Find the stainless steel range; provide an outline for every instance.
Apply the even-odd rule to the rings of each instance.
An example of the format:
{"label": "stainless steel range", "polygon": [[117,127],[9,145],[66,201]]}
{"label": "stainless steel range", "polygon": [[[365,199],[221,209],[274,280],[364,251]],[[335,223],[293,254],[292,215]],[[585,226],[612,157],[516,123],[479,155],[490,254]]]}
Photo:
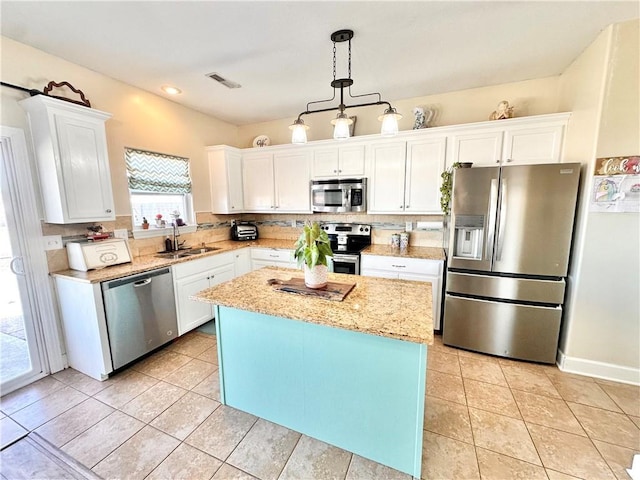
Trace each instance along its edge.
{"label": "stainless steel range", "polygon": [[328,235],[331,242],[331,247],[334,254],[332,258],[333,267],[333,271],[337,273],[343,273],[360,275],[360,252],[365,248],[371,244],[371,225],[362,224],[340,223],[327,223],[320,226]]}

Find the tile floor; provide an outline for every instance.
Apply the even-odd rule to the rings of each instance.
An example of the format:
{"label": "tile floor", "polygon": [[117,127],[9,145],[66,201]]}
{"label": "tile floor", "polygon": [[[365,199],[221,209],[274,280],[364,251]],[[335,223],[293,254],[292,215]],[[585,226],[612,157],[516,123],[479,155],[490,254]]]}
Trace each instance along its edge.
{"label": "tile floor", "polygon": [[[3,446],[28,431],[34,431],[104,478],[151,479],[185,478],[192,479],[410,479],[406,475],[288,429],[220,404],[215,337],[193,331],[159,352],[102,383],[68,368],[0,399],[0,426]],[[429,350],[422,478],[429,479],[625,479],[634,453],[640,453],[640,388],[561,372],[556,367],[517,362],[448,348],[438,338]]]}

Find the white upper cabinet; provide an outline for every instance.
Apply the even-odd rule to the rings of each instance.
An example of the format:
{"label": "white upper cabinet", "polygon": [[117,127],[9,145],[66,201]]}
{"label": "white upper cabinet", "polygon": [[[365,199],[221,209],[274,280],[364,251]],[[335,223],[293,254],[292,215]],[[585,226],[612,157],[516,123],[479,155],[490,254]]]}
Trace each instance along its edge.
{"label": "white upper cabinet", "polygon": [[341,177],[363,177],[365,170],[365,145],[349,145],[351,146],[333,147],[323,147],[315,148],[313,154],[313,176],[334,178]]}
{"label": "white upper cabinet", "polygon": [[244,211],[251,212],[311,213],[310,194],[311,162],[311,154],[309,149],[300,149],[281,152],[252,152],[244,154],[242,158],[242,164],[244,195]]}
{"label": "white upper cabinet", "polygon": [[494,166],[500,163],[502,155],[502,150],[503,130],[496,131],[476,132],[470,131],[469,133],[463,132],[452,136],[452,147],[453,152],[447,164],[449,166],[457,162],[463,163],[470,162],[477,166]]}
{"label": "white upper cabinet", "polygon": [[433,137],[425,139],[374,144],[371,148],[370,208],[370,213],[408,213],[415,214],[440,213],[439,197],[440,175],[445,166],[446,146],[446,137]]}
{"label": "white upper cabinet", "polygon": [[207,147],[207,151],[209,167],[211,199],[211,209],[212,213],[221,214],[240,213],[244,210],[243,199],[242,174],[242,157],[239,150],[225,146],[216,146],[214,147]]}
{"label": "white upper cabinet", "polygon": [[504,163],[525,164],[552,163],[556,163],[560,162],[564,129],[564,124],[554,124],[554,125],[524,128],[510,128],[505,131],[503,153],[502,159]]}
{"label": "white upper cabinet", "polygon": [[115,220],[115,215],[105,129],[105,122],[112,115],[97,110],[41,95],[20,101],[21,106],[27,111],[37,162],[44,209],[45,222],[63,224]]}

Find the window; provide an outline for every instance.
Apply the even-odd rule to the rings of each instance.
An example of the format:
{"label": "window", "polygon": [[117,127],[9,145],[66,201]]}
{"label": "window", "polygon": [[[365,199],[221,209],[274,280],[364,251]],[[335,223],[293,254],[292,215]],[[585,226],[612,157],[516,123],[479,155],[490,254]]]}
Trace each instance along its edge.
{"label": "window", "polygon": [[186,225],[195,225],[191,197],[191,181],[189,169],[189,160],[186,158],[133,149],[125,148],[125,156],[132,211],[132,218],[134,229],[142,229],[143,218],[147,219],[150,224],[155,227],[155,219],[159,213],[165,221],[169,227],[173,219],[172,214],[176,211],[180,213],[180,217]]}

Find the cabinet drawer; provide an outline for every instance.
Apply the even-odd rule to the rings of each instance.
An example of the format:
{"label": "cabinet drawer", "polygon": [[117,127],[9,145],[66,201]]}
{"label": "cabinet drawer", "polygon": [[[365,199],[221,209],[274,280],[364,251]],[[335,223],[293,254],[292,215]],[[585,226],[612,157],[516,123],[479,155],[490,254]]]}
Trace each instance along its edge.
{"label": "cabinet drawer", "polygon": [[234,264],[234,258],[232,252],[227,252],[210,256],[203,258],[196,259],[186,262],[173,265],[174,278],[182,278],[204,272],[226,264]]}
{"label": "cabinet drawer", "polygon": [[252,260],[261,260],[277,262],[293,262],[293,251],[286,249],[271,249],[253,248],[251,252],[251,256]]}
{"label": "cabinet drawer", "polygon": [[399,272],[413,273],[436,276],[441,274],[442,268],[442,261],[437,260],[421,259],[388,256],[368,255],[362,255],[361,260],[361,269],[368,269],[385,270]]}

